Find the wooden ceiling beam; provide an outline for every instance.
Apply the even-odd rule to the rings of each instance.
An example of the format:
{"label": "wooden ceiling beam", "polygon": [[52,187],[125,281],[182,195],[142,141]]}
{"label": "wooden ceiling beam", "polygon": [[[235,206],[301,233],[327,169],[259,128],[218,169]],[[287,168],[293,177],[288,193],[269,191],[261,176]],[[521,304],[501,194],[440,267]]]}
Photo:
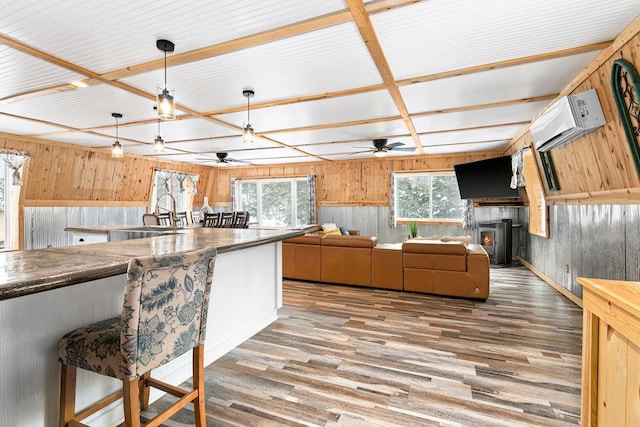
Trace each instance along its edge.
{"label": "wooden ceiling beam", "polygon": [[364,5],[361,0],[345,0],[350,12],[364,42],[389,93],[417,148],[418,154],[424,154],[420,141],[403,98],[397,85],[378,39],[369,15]]}

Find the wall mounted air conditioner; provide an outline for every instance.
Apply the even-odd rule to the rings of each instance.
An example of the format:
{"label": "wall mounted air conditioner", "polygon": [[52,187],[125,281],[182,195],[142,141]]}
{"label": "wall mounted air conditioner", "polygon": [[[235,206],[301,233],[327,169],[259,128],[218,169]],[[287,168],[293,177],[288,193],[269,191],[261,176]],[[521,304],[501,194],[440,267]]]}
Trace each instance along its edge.
{"label": "wall mounted air conditioner", "polygon": [[539,151],[547,151],[567,144],[587,133],[605,125],[605,119],[595,88],[583,92],[563,97],[557,100],[536,119],[532,123],[530,129],[533,139],[535,149]]}

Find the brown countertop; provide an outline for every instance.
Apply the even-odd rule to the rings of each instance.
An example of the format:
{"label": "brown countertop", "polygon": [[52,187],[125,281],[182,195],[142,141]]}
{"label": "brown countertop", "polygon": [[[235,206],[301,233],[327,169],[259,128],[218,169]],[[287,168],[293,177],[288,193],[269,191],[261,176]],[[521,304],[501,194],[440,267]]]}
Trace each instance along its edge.
{"label": "brown countertop", "polygon": [[[131,257],[163,254],[187,251],[207,247],[216,247],[218,254],[274,242],[304,234],[301,230],[230,229],[214,228],[190,228],[180,230],[175,234],[139,239],[56,248],[0,253],[0,300],[12,298],[125,273],[128,261]],[[86,229],[77,229],[77,231],[86,231]]]}

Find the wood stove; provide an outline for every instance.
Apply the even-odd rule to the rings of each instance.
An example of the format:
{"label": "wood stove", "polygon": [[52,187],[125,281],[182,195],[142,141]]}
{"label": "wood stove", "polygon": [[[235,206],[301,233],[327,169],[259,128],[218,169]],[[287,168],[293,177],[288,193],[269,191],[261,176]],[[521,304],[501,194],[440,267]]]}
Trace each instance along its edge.
{"label": "wood stove", "polygon": [[512,252],[512,219],[504,219],[500,222],[484,222],[478,223],[479,243],[485,250],[489,256],[490,264],[511,264]]}

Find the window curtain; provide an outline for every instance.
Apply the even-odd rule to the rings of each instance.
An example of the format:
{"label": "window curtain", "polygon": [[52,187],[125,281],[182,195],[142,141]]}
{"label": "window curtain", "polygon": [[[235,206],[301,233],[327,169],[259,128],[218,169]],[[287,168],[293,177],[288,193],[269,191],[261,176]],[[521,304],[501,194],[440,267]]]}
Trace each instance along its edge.
{"label": "window curtain", "polygon": [[174,174],[179,184],[179,191],[183,193],[184,192],[186,191],[185,183],[187,176],[188,175],[176,173]]}
{"label": "window curtain", "polygon": [[308,175],[307,180],[309,193],[308,198],[308,207],[309,205],[308,213],[308,217],[307,224],[315,224],[317,220],[316,219],[316,175]]}
{"label": "window curtain", "polygon": [[465,230],[470,230],[474,228],[473,207],[473,203],[472,199],[463,199],[463,217],[462,228]]}
{"label": "window curtain", "polygon": [[390,196],[389,219],[389,224],[391,228],[395,228],[396,226],[395,198],[395,191],[396,175],[393,170],[390,174],[390,186],[391,184],[390,192]]}
{"label": "window curtain", "polygon": [[171,178],[171,172],[163,170],[157,170],[158,176],[158,180],[159,186],[163,188],[166,193],[169,193],[170,191],[169,183]]}
{"label": "window curtain", "polygon": [[12,184],[15,186],[22,186],[22,177],[20,171],[21,168],[30,156],[28,153],[21,153],[1,152],[0,157],[5,163],[12,171]]}
{"label": "window curtain", "polygon": [[513,175],[511,179],[510,186],[513,190],[519,187],[524,187],[526,183],[523,174],[524,158],[522,149],[514,153],[511,157],[512,169]]}
{"label": "window curtain", "polygon": [[199,175],[195,174],[188,175],[188,176],[192,184],[193,190],[193,195],[197,194],[197,183],[199,179]]}
{"label": "window curtain", "polygon": [[238,201],[238,185],[239,179],[237,178],[231,178],[231,210],[239,210],[240,208],[239,206],[235,206]]}

